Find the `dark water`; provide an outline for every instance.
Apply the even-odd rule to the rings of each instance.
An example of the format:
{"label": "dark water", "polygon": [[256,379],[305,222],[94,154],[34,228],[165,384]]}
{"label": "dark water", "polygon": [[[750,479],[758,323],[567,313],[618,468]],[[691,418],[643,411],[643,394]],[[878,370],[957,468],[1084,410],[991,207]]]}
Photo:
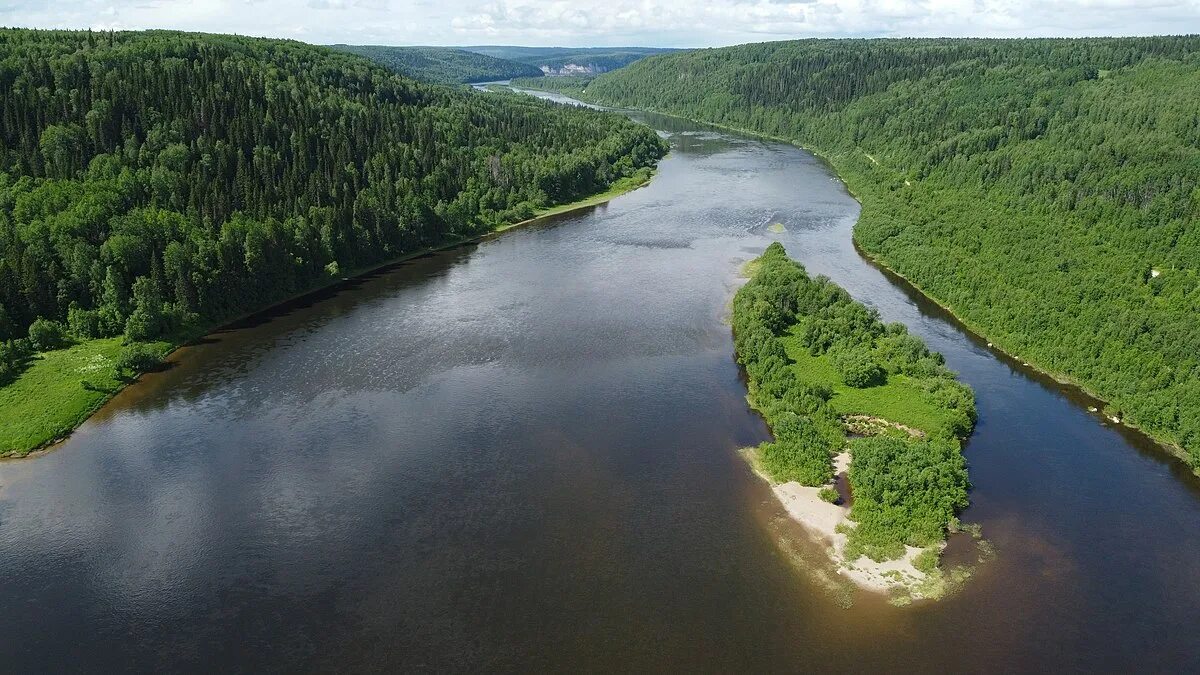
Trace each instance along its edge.
{"label": "dark water", "polygon": [[[1133,434],[1106,426],[1077,395],[1001,361],[937,310],[861,259],[849,240],[858,207],[822,165],[799,149],[708,131],[673,119],[649,118],[671,136],[673,150],[651,185],[604,206],[376,274],[183,351],[177,367],[132,386],[60,448],[36,459],[0,463],[0,669],[13,672],[147,670],[652,670],[1195,671],[1200,665],[1200,492],[1190,474]],[[765,438],[765,427],[746,406],[724,317],[740,264],[777,238],[807,265],[926,338],[977,391],[981,421],[967,450],[974,490],[965,519],[980,523],[998,552],[963,591],[941,602],[900,609],[861,593],[850,608],[798,570],[779,544],[778,508],[735,451]],[[777,221],[788,233],[766,232]]]}

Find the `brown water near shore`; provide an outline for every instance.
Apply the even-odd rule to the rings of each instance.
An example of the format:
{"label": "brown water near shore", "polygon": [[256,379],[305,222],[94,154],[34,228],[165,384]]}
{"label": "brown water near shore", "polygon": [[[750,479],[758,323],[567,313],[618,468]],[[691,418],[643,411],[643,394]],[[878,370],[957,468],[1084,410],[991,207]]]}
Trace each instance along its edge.
{"label": "brown water near shore", "polygon": [[[1200,621],[1200,488],[1179,463],[1131,431],[1105,426],[1071,390],[998,357],[935,306],[864,260],[849,241],[858,206],[820,162],[801,150],[663,117],[640,115],[670,137],[673,150],[651,185],[605,205],[388,268],[227,329],[180,353],[176,367],[128,387],[59,449],[29,461],[0,463],[0,663],[13,672],[60,670],[700,670],[1192,671],[1200,667],[1193,627]],[[998,553],[960,592],[938,602],[897,609],[871,593],[834,592],[795,567],[820,564],[820,550],[779,546],[800,539],[771,493],[735,452],[767,437],[761,421],[747,406],[724,316],[742,264],[776,238],[809,267],[926,339],[976,391],[981,421],[966,449],[974,490],[964,520],[980,523]]]}

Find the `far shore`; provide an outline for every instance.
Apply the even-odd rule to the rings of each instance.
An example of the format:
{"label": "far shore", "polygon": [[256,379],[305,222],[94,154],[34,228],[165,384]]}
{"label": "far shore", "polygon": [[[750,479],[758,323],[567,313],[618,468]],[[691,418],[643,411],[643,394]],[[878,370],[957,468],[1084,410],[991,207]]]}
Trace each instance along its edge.
{"label": "far shore", "polygon": [[[1109,401],[1074,378],[1035,361],[1029,361],[994,343],[985,329],[970,322],[948,305],[929,294],[911,280],[892,268],[880,257],[869,253],[860,247],[852,232],[852,239],[856,250],[865,258],[882,269],[898,278],[922,296],[941,308],[967,333],[985,342],[990,350],[1031,371],[1051,379],[1059,384],[1072,387],[1102,410],[1109,406]],[[837,169],[830,155],[818,148],[807,146],[795,140],[729,125],[696,119],[674,113],[648,108],[638,110],[688,121],[751,137],[774,141],[798,147],[810,153],[830,169],[852,197],[862,206],[862,199]],[[1122,417],[1101,416],[1104,422],[1123,427],[1143,437],[1186,465],[1188,461],[1188,454],[1179,444],[1139,426]],[[1194,473],[1200,474],[1200,469],[1192,469]],[[868,155],[869,159],[877,164],[876,160]]]}

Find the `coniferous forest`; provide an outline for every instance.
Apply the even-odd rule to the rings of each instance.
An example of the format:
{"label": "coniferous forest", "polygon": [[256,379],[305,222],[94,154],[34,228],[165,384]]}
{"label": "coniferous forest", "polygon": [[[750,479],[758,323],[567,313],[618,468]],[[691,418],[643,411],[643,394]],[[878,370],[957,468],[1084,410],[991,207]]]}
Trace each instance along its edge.
{"label": "coniferous forest", "polygon": [[124,335],[127,341],[153,340],[188,322],[205,326],[256,309],[354,270],[437,244],[472,236],[534,215],[539,209],[585,197],[652,166],[667,148],[653,132],[620,116],[538,102],[532,99],[468,92],[416,83],[358,57],[296,42],[168,32],[112,33],[0,30],[0,286],[0,376],[15,376],[31,350],[51,349],[65,340]]}
{"label": "coniferous forest", "polygon": [[779,137],[810,147],[830,161],[865,207],[854,235],[862,249],[905,277],[1002,348],[1111,402],[1106,412],[1177,447],[1194,467],[1200,466],[1200,105],[1200,36],[1103,39],[968,39],[810,40],[747,45],[651,57],[585,83],[541,81],[536,86],[561,86],[594,102],[656,110]]}

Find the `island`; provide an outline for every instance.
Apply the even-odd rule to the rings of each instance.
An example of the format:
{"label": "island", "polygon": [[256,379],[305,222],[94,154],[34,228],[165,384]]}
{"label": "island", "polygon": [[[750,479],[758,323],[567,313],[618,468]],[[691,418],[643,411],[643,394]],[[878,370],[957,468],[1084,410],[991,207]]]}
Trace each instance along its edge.
{"label": "island", "polygon": [[899,323],[883,324],[877,312],[852,299],[847,292],[823,276],[811,277],[776,241],[745,268],[750,280],[734,295],[732,320],[737,358],[748,376],[748,401],[764,417],[775,439],[742,451],[757,473],[768,481],[788,515],[825,543],[839,574],[865,589],[889,593],[901,601],[942,597],[956,579],[939,565],[947,534],[962,528],[956,514],[968,504],[969,483],[961,442],[971,434],[976,417],[973,392],[945,366],[943,358]]}

